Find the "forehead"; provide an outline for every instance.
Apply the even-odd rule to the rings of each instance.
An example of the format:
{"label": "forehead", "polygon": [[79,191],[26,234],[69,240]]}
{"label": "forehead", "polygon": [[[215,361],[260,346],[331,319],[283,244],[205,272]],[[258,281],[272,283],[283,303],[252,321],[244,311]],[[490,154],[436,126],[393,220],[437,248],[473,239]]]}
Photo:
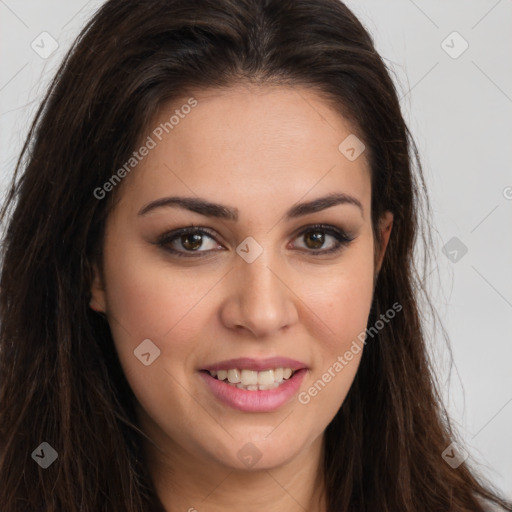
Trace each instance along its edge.
{"label": "forehead", "polygon": [[270,202],[274,205],[280,202],[290,203],[336,191],[356,196],[369,208],[370,194],[370,175],[365,153],[353,161],[340,151],[339,144],[354,134],[355,128],[316,93],[310,89],[279,86],[253,86],[240,85],[229,88],[202,90],[165,105],[154,118],[142,140],[149,135],[153,141],[152,148],[126,179],[128,187],[127,194],[142,201],[155,199],[155,195],[183,193],[216,199],[231,197],[243,212],[243,204]]}

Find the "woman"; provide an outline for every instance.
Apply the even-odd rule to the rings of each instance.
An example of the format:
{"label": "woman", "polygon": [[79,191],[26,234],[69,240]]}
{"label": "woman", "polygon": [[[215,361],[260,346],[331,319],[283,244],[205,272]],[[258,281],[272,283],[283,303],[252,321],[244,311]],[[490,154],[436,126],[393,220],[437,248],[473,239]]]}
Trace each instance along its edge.
{"label": "woman", "polygon": [[494,504],[512,510],[471,468],[457,444],[431,374],[417,300],[422,287],[413,262],[413,247],[420,230],[422,175],[411,168],[417,152],[401,114],[393,83],[367,32],[349,10],[337,0],[186,0],[110,0],[99,10],[80,35],[55,78],[31,129],[1,218],[8,221],[3,250],[0,310],[0,501],[2,511],[194,511],[261,510],[333,512],[346,511],[484,511]]}

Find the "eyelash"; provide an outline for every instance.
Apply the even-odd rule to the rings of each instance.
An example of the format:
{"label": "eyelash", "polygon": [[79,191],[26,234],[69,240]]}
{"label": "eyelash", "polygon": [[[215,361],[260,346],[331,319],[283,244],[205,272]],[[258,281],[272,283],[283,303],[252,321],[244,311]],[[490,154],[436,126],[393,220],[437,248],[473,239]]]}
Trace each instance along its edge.
{"label": "eyelash", "polygon": [[[180,251],[173,249],[169,246],[173,241],[184,235],[204,234],[216,241],[209,229],[199,227],[191,226],[166,233],[159,238],[156,243],[160,247],[178,257],[191,258],[202,257],[203,254],[211,252],[215,250],[201,251]],[[334,237],[336,241],[336,247],[326,250],[306,250],[306,252],[310,252],[313,256],[337,253],[350,244],[356,237],[348,235],[345,231],[332,226],[321,224],[309,226],[300,232],[296,238],[303,236],[307,233],[316,232],[322,232]]]}

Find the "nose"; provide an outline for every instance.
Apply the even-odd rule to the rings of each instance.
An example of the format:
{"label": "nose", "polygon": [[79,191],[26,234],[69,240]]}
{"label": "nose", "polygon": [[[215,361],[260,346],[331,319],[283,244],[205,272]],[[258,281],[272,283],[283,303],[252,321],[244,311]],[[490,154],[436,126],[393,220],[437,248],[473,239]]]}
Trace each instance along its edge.
{"label": "nose", "polygon": [[286,272],[283,265],[278,265],[277,258],[270,257],[269,252],[266,250],[251,264],[239,257],[234,263],[235,267],[229,274],[226,299],[223,303],[221,311],[221,319],[226,328],[249,331],[256,337],[267,337],[275,335],[296,323],[298,318],[298,313],[296,305],[297,296],[290,281],[290,272]]}

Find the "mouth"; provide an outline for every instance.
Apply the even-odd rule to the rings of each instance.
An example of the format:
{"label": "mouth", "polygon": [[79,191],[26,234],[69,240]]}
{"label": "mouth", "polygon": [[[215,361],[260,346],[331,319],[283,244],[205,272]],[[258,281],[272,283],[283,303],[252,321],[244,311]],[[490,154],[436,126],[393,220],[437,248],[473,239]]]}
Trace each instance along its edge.
{"label": "mouth", "polygon": [[241,359],[226,361],[200,370],[199,374],[210,393],[212,398],[224,405],[236,410],[251,413],[262,413],[275,411],[286,405],[298,393],[306,375],[309,370],[304,364],[285,358],[275,358],[263,361],[251,359]]}
{"label": "mouth", "polygon": [[207,373],[213,378],[234,387],[248,391],[265,391],[277,388],[293,377],[298,370],[293,369],[289,367],[278,367],[260,371],[242,368],[236,368],[216,370],[201,370]]}

